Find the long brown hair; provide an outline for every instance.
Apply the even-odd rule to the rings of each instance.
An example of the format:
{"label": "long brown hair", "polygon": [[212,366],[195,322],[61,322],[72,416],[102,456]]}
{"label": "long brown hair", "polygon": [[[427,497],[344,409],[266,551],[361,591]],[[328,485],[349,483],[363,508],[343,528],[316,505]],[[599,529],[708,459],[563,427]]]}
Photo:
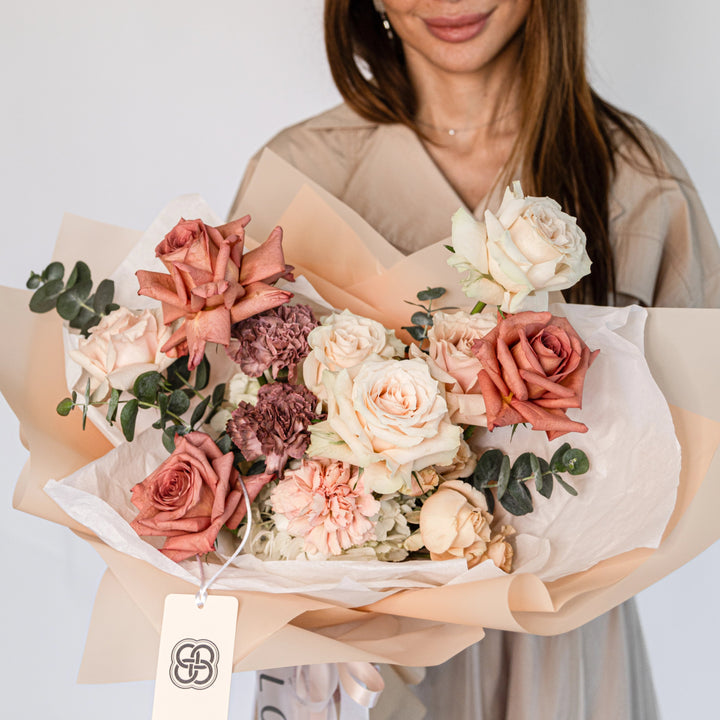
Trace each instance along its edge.
{"label": "long brown hair", "polygon": [[[639,149],[648,170],[658,172],[657,166],[638,133],[639,121],[602,100],[589,86],[585,68],[585,0],[532,0],[522,36],[521,71],[523,105],[520,132],[505,168],[523,167],[525,192],[553,197],[576,218],[588,237],[587,248],[594,270],[569,292],[570,300],[604,305],[616,290],[613,256],[609,238],[609,192],[615,165],[617,129]],[[416,122],[417,97],[408,75],[402,45],[397,37],[390,39],[370,0],[325,0],[325,41],[333,78],[344,99],[361,116],[380,123],[402,123],[423,135]]]}

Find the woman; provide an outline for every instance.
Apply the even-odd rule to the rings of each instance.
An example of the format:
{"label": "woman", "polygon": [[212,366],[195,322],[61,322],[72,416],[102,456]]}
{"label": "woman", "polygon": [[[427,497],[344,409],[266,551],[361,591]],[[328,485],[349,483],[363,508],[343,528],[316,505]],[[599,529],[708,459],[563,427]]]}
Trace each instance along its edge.
{"label": "woman", "polygon": [[[615,109],[592,92],[584,72],[584,0],[325,0],[326,43],[333,76],[346,104],[280,133],[268,146],[355,210],[401,251],[412,252],[449,235],[449,218],[461,203],[480,216],[486,207],[496,207],[505,184],[518,176],[527,194],[552,196],[577,218],[586,233],[594,271],[568,293],[572,300],[599,304],[636,302],[668,306],[720,306],[720,252],[696,193],[679,161],[665,144],[637,120]],[[576,631],[550,639],[490,631],[484,641],[430,672],[418,691],[432,717],[526,720],[597,718],[632,720],[658,717],[636,610],[630,602]],[[256,159],[252,161],[232,212],[239,214],[242,196]]]}

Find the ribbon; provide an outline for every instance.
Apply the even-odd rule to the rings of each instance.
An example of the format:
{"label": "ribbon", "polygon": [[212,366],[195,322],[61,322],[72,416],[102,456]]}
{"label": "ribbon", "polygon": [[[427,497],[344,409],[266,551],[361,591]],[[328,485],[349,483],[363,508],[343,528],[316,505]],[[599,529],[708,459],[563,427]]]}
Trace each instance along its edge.
{"label": "ribbon", "polygon": [[351,662],[347,663],[307,665],[258,672],[258,691],[256,703],[256,717],[266,720],[281,718],[288,720],[368,720],[369,709],[375,706],[384,687],[384,681],[378,670],[370,663]]}

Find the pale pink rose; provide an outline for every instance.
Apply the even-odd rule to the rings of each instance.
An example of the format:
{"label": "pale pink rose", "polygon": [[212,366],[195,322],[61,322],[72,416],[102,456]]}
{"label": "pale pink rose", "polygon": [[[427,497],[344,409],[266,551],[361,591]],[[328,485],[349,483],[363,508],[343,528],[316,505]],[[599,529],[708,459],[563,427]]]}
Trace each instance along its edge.
{"label": "pale pink rose", "polygon": [[305,459],[297,470],[285,472],[284,477],[272,491],[271,502],[274,512],[285,516],[289,521],[287,531],[292,535],[304,538],[304,549],[308,554],[337,555],[348,549],[374,539],[374,525],[371,518],[380,511],[380,504],[365,487],[358,468],[348,464],[323,458]]}
{"label": "pale pink rose", "polygon": [[420,529],[425,547],[429,550],[433,560],[440,560],[464,558],[470,567],[479,563],[486,552],[491,539],[491,528],[492,516],[488,511],[487,502],[483,493],[477,490],[471,485],[458,480],[450,480],[441,484],[436,492],[427,499],[422,507],[420,515]]}
{"label": "pale pink rose", "polygon": [[433,324],[428,333],[429,348],[426,358],[434,377],[445,384],[446,396],[450,418],[454,423],[467,425],[486,426],[485,406],[478,382],[478,375],[483,366],[472,351],[474,341],[483,337],[495,327],[496,321],[495,314],[488,312],[472,314],[460,311],[452,313],[438,312],[433,315]]}
{"label": "pale pink rose", "polygon": [[166,536],[161,552],[177,562],[197,554],[205,554],[212,550],[219,531],[237,510],[243,494],[237,486],[238,472],[233,466],[234,458],[232,453],[223,454],[209,436],[200,432],[191,432],[184,436],[176,436],[175,451],[143,481],[132,488],[132,503],[140,510],[130,526],[141,536]]}
{"label": "pale pink rose", "polygon": [[150,309],[132,311],[122,306],[101,319],[99,324],[91,329],[88,338],[79,340],[78,349],[69,351],[71,358],[81,366],[87,375],[80,380],[84,390],[86,376],[90,378],[92,392],[103,398],[108,394],[110,388],[125,390],[131,389],[136,378],[142,373],[154,370],[163,371],[174,361],[162,352],[161,348],[171,335],[171,330],[162,323],[160,309]]}

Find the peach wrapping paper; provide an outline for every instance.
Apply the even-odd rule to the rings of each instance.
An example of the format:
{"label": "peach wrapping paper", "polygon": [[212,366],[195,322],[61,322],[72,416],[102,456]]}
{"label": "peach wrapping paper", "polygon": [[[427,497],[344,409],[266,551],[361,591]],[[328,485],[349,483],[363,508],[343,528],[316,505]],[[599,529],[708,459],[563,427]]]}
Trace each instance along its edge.
{"label": "peach wrapping paper", "polygon": [[[513,575],[472,583],[402,591],[366,606],[346,608],[300,595],[234,591],[240,602],[234,670],[244,670],[323,662],[372,661],[423,666],[441,662],[483,637],[483,626],[542,634],[556,634],[577,627],[620,603],[698,554],[720,535],[715,516],[720,498],[720,419],[715,378],[720,354],[720,343],[712,330],[720,319],[720,310],[650,309],[646,329],[646,353],[651,370],[669,403],[683,458],[676,507],[658,549],[637,549],[609,559],[583,572],[544,584],[534,575]],[[94,546],[109,565],[97,595],[80,676],[82,682],[124,681],[153,678],[164,596],[171,592],[194,592],[194,585],[108,547],[63,513],[41,490],[49,478],[66,476],[108,452],[112,446],[92,427],[82,434],[78,418],[59,418],[53,407],[65,393],[60,322],[54,317],[33,315],[27,310],[28,292],[2,288],[4,337],[13,339],[0,362],[0,388],[21,422],[21,440],[32,453],[15,489],[14,504],[18,508],[68,526]],[[350,210],[328,200],[290,168],[281,168],[274,162],[275,187],[294,183],[301,202],[292,203],[282,220],[288,231],[288,257],[291,264],[302,265],[301,248],[311,241],[290,223],[293,213],[322,251],[317,257],[330,256],[338,236],[319,231],[339,223],[348,234],[343,240],[344,272],[351,273],[363,260],[366,280],[316,283],[312,269],[307,273],[317,290],[332,303],[362,312],[374,307],[378,317],[393,317],[404,323],[407,310],[392,298],[408,297],[425,284],[441,284],[442,263],[426,259],[443,255],[435,246],[383,268],[359,237],[362,224]],[[64,220],[61,239],[55,256],[69,263],[80,257],[90,260],[95,278],[109,275],[136,242],[140,234],[68,217]],[[252,188],[247,196],[274,197],[261,187]],[[358,300],[351,294],[360,286],[373,288]],[[317,261],[314,275],[330,266]],[[261,224],[253,235],[263,238],[266,229]],[[98,236],[105,240],[102,249],[96,246]],[[409,278],[405,287],[397,287],[402,278]]]}

